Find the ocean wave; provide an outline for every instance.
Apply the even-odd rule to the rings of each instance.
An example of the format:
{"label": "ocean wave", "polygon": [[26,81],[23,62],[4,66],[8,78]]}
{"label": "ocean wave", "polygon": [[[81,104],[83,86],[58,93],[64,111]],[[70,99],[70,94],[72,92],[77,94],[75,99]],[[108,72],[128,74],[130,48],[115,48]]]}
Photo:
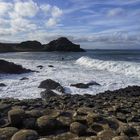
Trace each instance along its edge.
{"label": "ocean wave", "polygon": [[100,70],[104,70],[117,73],[121,74],[130,75],[135,77],[139,77],[140,79],[140,63],[133,62],[121,61],[109,61],[105,60],[93,59],[92,58],[83,56],[84,57],[82,57],[77,60],[76,59],[76,64],[77,64],[90,68],[92,68]]}

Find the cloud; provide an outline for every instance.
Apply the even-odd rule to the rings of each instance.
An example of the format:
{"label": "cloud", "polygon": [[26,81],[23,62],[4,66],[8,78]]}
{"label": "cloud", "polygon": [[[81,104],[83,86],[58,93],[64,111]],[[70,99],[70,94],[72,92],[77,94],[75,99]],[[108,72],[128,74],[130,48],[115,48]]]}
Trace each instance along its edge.
{"label": "cloud", "polygon": [[63,13],[63,12],[59,7],[55,6],[52,8],[52,13],[51,11],[52,17],[58,18],[56,17],[60,17]]}
{"label": "cloud", "polygon": [[125,13],[124,9],[120,8],[116,8],[109,10],[107,15],[110,17],[119,16],[125,15],[123,14]]}
{"label": "cloud", "polygon": [[47,27],[52,27],[56,26],[58,20],[55,18],[49,18],[49,19],[46,24]]}
{"label": "cloud", "polygon": [[24,2],[16,2],[14,6],[14,15],[17,15],[23,17],[34,17],[37,13],[39,9],[38,5],[36,4],[38,3],[36,3],[31,0],[30,1]]}
{"label": "cloud", "polygon": [[43,11],[45,15],[50,17],[47,21],[45,25],[47,26],[45,27],[52,27],[56,26],[59,21],[60,21],[60,17],[62,16],[63,12],[60,8],[56,6],[52,6],[48,4],[44,5],[41,5],[40,7],[42,11],[43,9]]}
{"label": "cloud", "polygon": [[0,2],[0,16],[4,16],[8,11],[12,9],[13,5],[12,3]]}
{"label": "cloud", "polygon": [[50,4],[44,4],[46,5],[42,5],[40,6],[41,10],[43,10],[44,13],[47,14],[49,13],[52,7]]}

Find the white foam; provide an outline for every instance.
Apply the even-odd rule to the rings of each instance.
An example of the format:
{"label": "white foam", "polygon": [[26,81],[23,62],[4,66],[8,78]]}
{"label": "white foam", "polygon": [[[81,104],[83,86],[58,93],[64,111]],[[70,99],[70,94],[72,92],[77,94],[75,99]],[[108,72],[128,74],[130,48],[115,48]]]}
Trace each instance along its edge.
{"label": "white foam", "polygon": [[139,77],[140,75],[140,63],[133,62],[121,61],[109,61],[94,59],[87,57],[83,57],[79,58],[76,62],[76,63],[87,67],[96,69],[101,70],[111,71],[112,72],[119,73],[127,75],[136,76],[134,77]]}
{"label": "white foam", "polygon": [[[44,90],[43,89],[39,89],[38,87],[41,81],[48,79],[51,79],[56,81],[66,88],[67,93],[74,94],[94,94],[105,91],[106,90],[112,90],[121,88],[125,87],[129,85],[140,85],[140,79],[137,77],[122,74],[126,71],[122,72],[124,68],[118,69],[118,67],[122,65],[120,65],[115,67],[114,71],[116,72],[121,71],[121,74],[108,71],[113,71],[113,67],[116,63],[118,65],[118,62],[109,62],[82,57],[75,62],[76,61],[62,61],[40,60],[36,60],[14,59],[6,59],[15,63],[22,64],[24,67],[40,71],[40,73],[33,73],[18,75],[0,75],[0,83],[4,83],[8,86],[6,87],[0,87],[0,98],[11,97],[22,99],[27,98],[36,98],[40,97],[40,92]],[[81,82],[86,83],[92,81],[96,81],[96,82],[101,84],[101,86],[92,86],[87,89],[80,89],[73,87],[69,85]],[[43,69],[39,70],[36,66],[38,66],[39,65],[44,65]],[[21,81],[20,79],[24,77],[28,77],[30,79]],[[55,68],[49,68],[48,65],[52,64]],[[128,64],[129,71],[131,74],[131,68]],[[137,70],[136,68],[135,72],[139,72]],[[83,65],[85,66],[87,67],[83,67]],[[125,65],[126,67],[126,64],[122,64]]]}

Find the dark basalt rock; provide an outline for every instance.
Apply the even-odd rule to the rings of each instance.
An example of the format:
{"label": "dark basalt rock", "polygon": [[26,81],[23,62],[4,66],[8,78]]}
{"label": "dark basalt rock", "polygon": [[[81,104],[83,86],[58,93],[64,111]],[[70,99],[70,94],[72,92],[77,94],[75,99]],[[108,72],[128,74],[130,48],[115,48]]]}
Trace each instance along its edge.
{"label": "dark basalt rock", "polygon": [[86,84],[84,83],[71,84],[70,86],[72,86],[78,88],[89,88],[89,86],[98,85],[99,86],[101,85],[97,83],[93,81],[94,82],[90,82]]}
{"label": "dark basalt rock", "polygon": [[48,79],[46,80],[41,82],[41,83],[38,88],[43,88],[47,90],[47,91],[52,90],[56,90],[60,92],[64,93],[64,89],[59,83],[54,81],[50,79]]}
{"label": "dark basalt rock", "polygon": [[39,65],[36,67],[42,69],[44,67],[41,65]]}
{"label": "dark basalt rock", "polygon": [[48,65],[48,67],[55,67],[52,65]]}
{"label": "dark basalt rock", "polygon": [[32,70],[24,68],[20,65],[14,64],[14,63],[3,60],[0,60],[0,73],[4,73],[15,74],[20,74],[24,73],[33,72]]}
{"label": "dark basalt rock", "polygon": [[58,95],[54,92],[50,90],[46,90],[40,93],[42,99],[45,100],[49,99],[49,98],[57,96]]}
{"label": "dark basalt rock", "polygon": [[5,87],[6,85],[4,83],[0,83],[0,87]]}
{"label": "dark basalt rock", "polygon": [[20,79],[21,81],[30,79],[26,77],[24,77]]}
{"label": "dark basalt rock", "polygon": [[59,51],[74,52],[84,52],[85,50],[80,48],[80,45],[75,44],[70,41],[66,38],[65,37],[61,37],[56,40],[54,40],[49,43],[45,45],[44,46],[46,51]]}

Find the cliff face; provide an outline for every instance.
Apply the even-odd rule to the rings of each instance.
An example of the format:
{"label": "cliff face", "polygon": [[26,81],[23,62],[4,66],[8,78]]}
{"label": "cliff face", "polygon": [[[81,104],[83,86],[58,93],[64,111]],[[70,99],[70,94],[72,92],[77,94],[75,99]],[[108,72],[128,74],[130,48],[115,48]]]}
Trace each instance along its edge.
{"label": "cliff face", "polygon": [[81,48],[80,49],[80,45],[75,44],[70,41],[66,38],[65,37],[61,37],[56,40],[54,40],[47,44],[43,45],[40,42],[36,41],[28,41],[22,42],[18,44],[16,43],[0,43],[0,52],[23,52],[27,51],[28,53],[28,51],[32,52],[39,51],[56,51],[73,52],[84,52],[85,50]]}

